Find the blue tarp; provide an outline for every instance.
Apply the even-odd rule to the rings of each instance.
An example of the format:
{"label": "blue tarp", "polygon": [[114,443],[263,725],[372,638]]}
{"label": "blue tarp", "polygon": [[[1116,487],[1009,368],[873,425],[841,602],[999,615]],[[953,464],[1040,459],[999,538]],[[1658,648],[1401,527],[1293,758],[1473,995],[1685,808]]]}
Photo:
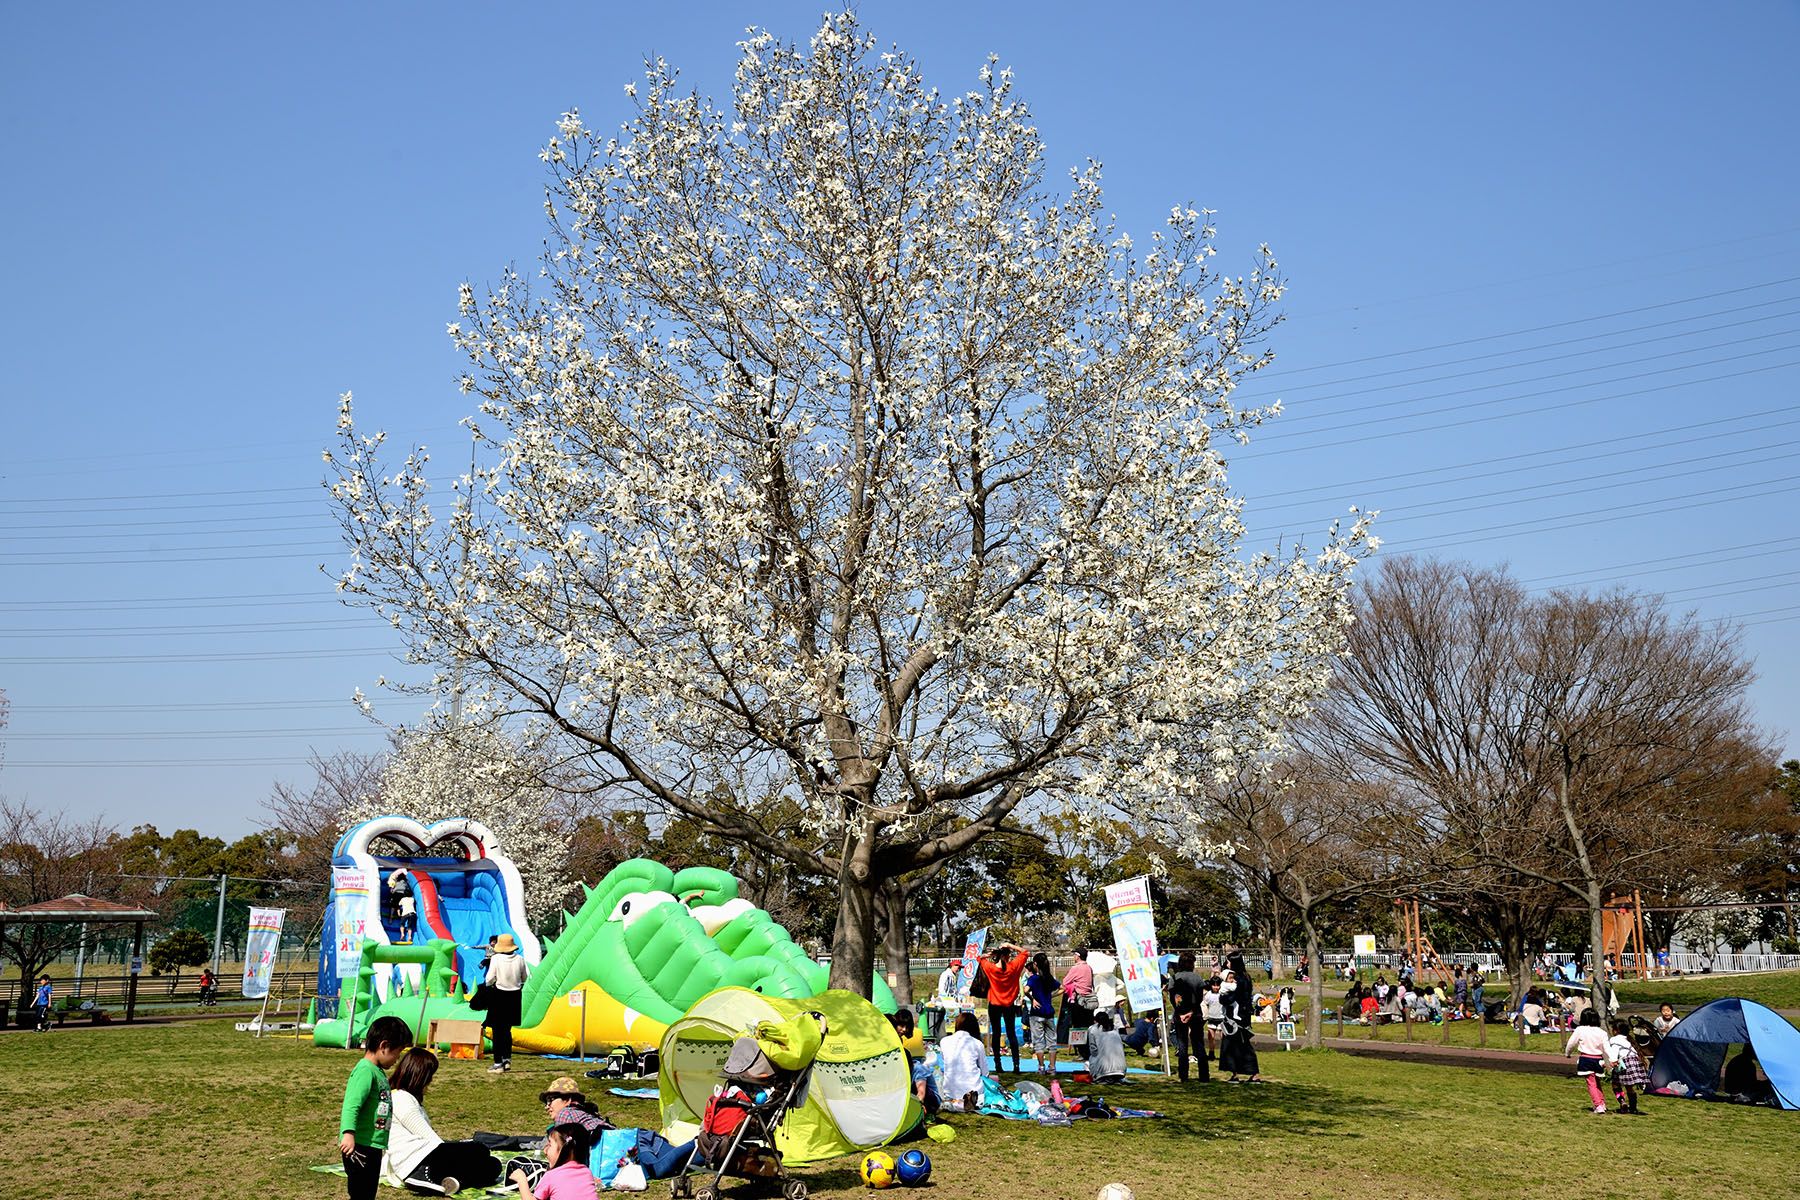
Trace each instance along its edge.
{"label": "blue tarp", "polygon": [[1729,1046],[1750,1045],[1771,1085],[1777,1105],[1785,1109],[1800,1109],[1800,1031],[1771,1009],[1748,999],[1730,997],[1712,1001],[1689,1014],[1661,1041],[1651,1070],[1651,1090],[1657,1090],[1676,1080],[1686,1085],[1691,1096],[1716,1094]]}

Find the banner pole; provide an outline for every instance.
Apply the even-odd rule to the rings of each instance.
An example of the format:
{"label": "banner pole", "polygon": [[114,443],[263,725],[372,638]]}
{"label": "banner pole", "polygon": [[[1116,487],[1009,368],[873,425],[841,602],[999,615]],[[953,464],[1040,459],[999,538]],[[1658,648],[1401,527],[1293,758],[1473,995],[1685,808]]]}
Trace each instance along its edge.
{"label": "banner pole", "polygon": [[[1165,1001],[1160,1007],[1160,1015],[1162,1054],[1165,1078],[1171,1075],[1170,1045],[1172,1028],[1170,1023],[1174,1018]],[[1200,1035],[1204,1037],[1204,1024]]]}

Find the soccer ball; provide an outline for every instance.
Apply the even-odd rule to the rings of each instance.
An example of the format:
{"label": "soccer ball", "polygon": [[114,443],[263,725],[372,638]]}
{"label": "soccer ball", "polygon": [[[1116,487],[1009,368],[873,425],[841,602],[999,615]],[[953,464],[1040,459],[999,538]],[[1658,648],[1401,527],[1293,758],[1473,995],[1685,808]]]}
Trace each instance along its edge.
{"label": "soccer ball", "polygon": [[1134,1193],[1130,1187],[1122,1183],[1115,1183],[1104,1185],[1098,1193],[1097,1200],[1135,1200]]}
{"label": "soccer ball", "polygon": [[897,1175],[900,1182],[907,1186],[919,1186],[926,1182],[930,1175],[931,1169],[930,1159],[922,1150],[916,1148],[907,1150],[897,1161]]}
{"label": "soccer ball", "polygon": [[896,1182],[897,1167],[894,1158],[884,1151],[874,1151],[865,1156],[861,1162],[860,1171],[861,1178],[870,1188],[888,1188]]}

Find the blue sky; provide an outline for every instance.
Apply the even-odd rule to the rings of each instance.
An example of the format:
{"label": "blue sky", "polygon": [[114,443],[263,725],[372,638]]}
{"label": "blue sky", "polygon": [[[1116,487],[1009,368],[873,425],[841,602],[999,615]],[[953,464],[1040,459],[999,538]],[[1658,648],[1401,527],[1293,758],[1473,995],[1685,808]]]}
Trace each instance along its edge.
{"label": "blue sky", "polygon": [[[542,237],[540,146],[569,107],[597,127],[620,123],[645,54],[664,55],[700,90],[723,95],[746,24],[803,41],[818,24],[817,4],[394,5],[11,7],[0,91],[7,368],[0,380],[0,683],[11,703],[0,792],[65,812],[235,835],[250,830],[275,779],[304,781],[306,752],[381,745],[347,698],[396,670],[394,634],[335,601],[326,573],[344,559],[319,480],[340,391],[356,391],[360,418],[457,457],[457,359],[444,333],[458,285],[534,259]],[[1232,460],[1258,545],[1317,534],[1352,503],[1380,509],[1387,547],[1506,564],[1533,586],[1623,586],[1666,593],[1674,606],[1744,623],[1760,719],[1800,754],[1800,527],[1800,235],[1796,5],[1250,6],[864,3],[863,24],[917,56],[938,87],[966,89],[989,51],[1014,68],[1058,167],[1100,158],[1122,227],[1147,232],[1175,202],[1218,209],[1224,266],[1267,240],[1290,277],[1289,320],[1272,338],[1278,365],[1245,393],[1285,398],[1288,415]],[[381,717],[403,725],[418,715],[408,700],[377,698]]]}

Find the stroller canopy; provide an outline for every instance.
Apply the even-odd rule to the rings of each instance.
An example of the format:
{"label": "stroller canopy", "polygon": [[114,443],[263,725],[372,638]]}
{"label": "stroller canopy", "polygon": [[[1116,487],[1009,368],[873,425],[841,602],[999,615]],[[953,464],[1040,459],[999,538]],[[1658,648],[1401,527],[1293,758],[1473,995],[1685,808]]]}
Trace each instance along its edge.
{"label": "stroller canopy", "polygon": [[1770,1008],[1746,999],[1730,997],[1712,1001],[1693,1011],[1663,1037],[1654,1059],[1651,1075],[1652,1091],[1677,1081],[1687,1086],[1689,1095],[1711,1095],[1719,1091],[1721,1071],[1730,1044],[1750,1045],[1772,1087],[1776,1104],[1783,1109],[1800,1109],[1800,1032]]}
{"label": "stroller canopy", "polygon": [[776,1132],[776,1143],[788,1163],[799,1164],[851,1153],[890,1142],[916,1125],[923,1115],[912,1094],[910,1066],[892,1025],[872,1004],[849,992],[832,990],[801,999],[768,996],[745,988],[725,987],[706,994],[666,1031],[662,1042],[659,1071],[660,1109],[665,1130],[677,1124],[697,1124],[716,1087],[735,1038],[763,1022],[780,1023],[813,1010],[826,1016],[827,1030],[812,1062],[813,1075],[804,1105],[786,1115]]}

